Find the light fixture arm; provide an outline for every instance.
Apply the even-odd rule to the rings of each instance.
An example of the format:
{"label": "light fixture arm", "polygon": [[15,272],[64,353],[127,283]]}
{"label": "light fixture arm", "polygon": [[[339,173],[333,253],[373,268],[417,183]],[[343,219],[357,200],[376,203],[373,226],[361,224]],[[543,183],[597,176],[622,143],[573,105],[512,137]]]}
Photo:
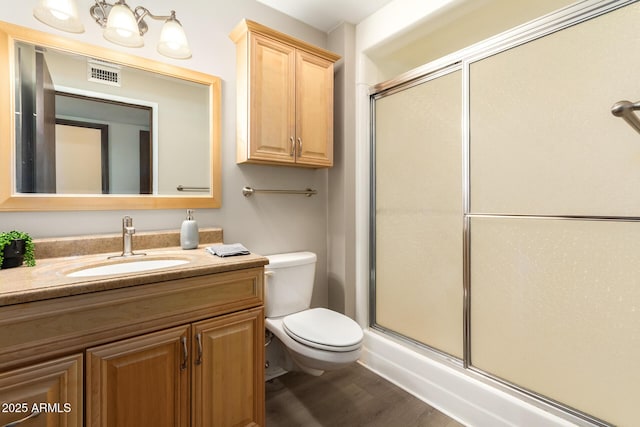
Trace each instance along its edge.
{"label": "light fixture arm", "polygon": [[106,1],[101,1],[95,0],[95,4],[90,7],[90,14],[97,24],[104,28],[106,27],[106,25],[108,14],[113,5],[106,3]]}
{"label": "light fixture arm", "polygon": [[[164,21],[171,20],[180,23],[177,19],[175,10],[171,10],[169,15],[155,15],[148,9],[142,6],[138,6],[132,10],[139,28],[140,35],[144,35],[148,30],[148,26],[144,21],[144,17],[149,17],[155,20],[160,20]],[[108,3],[106,0],[95,0],[95,4],[90,7],[90,14],[93,18],[102,28],[106,28],[107,24],[107,18],[112,7],[119,4],[129,7],[124,0],[119,0],[113,4]]]}
{"label": "light fixture arm", "polygon": [[148,9],[142,6],[137,6],[134,10],[134,14],[138,23],[140,30],[140,34],[143,35],[148,29],[147,25],[143,19],[147,16],[155,20],[169,21],[174,21],[181,25],[176,16],[176,12],[173,10],[170,11],[170,15],[155,15],[151,13]]}
{"label": "light fixture arm", "polygon": [[138,6],[134,9],[134,13],[139,23],[142,21],[144,17],[148,16],[153,19],[166,21],[167,20],[174,20],[180,22],[176,18],[176,12],[173,10],[170,11],[170,15],[155,15],[151,13],[148,9],[142,6]]}

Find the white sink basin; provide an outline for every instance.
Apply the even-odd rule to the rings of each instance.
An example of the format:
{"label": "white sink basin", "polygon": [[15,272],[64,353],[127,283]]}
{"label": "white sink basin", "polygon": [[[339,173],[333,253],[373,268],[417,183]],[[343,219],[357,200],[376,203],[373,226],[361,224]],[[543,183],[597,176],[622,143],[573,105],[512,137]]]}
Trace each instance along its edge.
{"label": "white sink basin", "polygon": [[66,275],[69,277],[87,277],[131,273],[155,270],[183,265],[190,262],[183,259],[144,259],[135,261],[127,260],[76,270]]}

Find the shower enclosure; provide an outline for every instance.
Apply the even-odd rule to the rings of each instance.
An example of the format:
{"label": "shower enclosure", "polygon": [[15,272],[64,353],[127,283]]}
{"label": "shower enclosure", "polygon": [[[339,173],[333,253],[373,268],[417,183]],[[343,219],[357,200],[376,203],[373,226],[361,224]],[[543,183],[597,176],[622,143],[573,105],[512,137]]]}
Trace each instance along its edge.
{"label": "shower enclosure", "polygon": [[565,10],[435,62],[372,89],[371,314],[371,326],[439,354],[459,366],[596,425],[640,425],[636,390],[640,380],[640,183],[640,134],[610,110],[619,100],[640,101],[640,39],[636,30],[640,17],[640,4],[633,1],[589,2],[588,8]]}

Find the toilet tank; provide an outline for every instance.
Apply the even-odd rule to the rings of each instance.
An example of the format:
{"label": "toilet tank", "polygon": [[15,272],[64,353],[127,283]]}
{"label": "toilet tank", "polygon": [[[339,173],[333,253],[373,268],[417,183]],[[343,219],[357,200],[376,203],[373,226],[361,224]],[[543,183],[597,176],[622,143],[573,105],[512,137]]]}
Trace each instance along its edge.
{"label": "toilet tank", "polygon": [[269,264],[265,268],[265,317],[279,317],[298,312],[310,308],[315,276],[316,255],[311,252],[296,252],[292,253],[277,254],[266,256],[269,260]]}

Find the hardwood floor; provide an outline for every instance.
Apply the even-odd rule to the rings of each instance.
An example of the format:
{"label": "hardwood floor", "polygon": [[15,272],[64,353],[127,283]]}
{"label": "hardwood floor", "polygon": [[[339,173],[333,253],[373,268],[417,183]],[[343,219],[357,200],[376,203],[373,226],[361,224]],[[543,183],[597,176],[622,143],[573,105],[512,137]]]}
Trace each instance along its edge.
{"label": "hardwood floor", "polygon": [[458,427],[462,425],[358,364],[345,369],[329,372],[318,377],[296,372],[290,372],[267,383],[266,388],[266,423],[267,427],[389,427]]}

